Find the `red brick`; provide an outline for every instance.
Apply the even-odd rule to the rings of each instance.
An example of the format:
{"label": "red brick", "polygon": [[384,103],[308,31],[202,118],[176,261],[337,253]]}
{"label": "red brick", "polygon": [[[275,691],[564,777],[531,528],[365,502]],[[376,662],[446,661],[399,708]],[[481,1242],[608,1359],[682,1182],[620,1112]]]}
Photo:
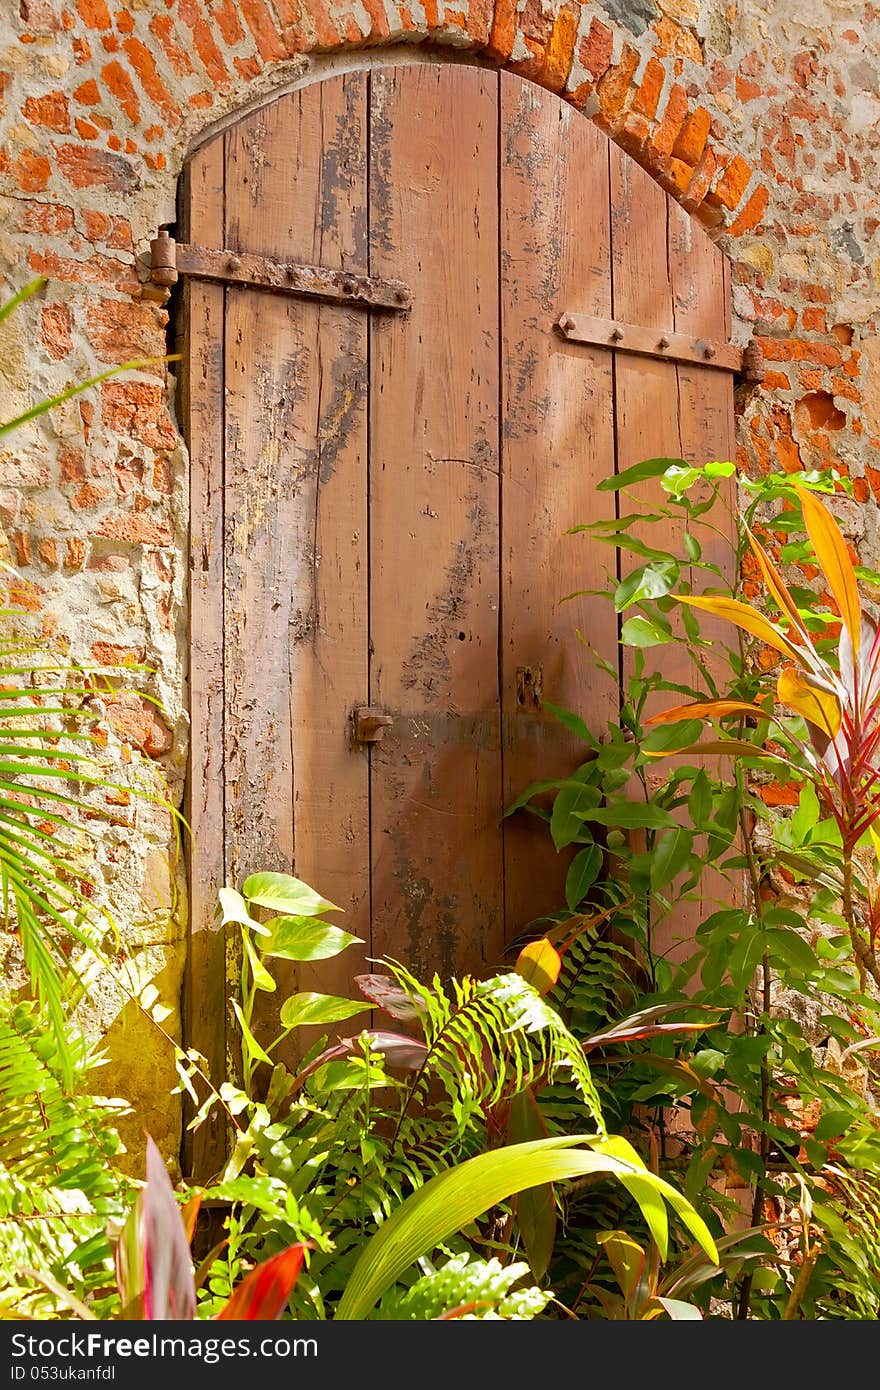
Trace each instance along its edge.
{"label": "red brick", "polygon": [[151,306],[124,301],[98,299],[90,302],[86,320],[88,336],[99,358],[107,362],[118,362],[140,357],[159,356],[165,351],[164,333]]}
{"label": "red brick", "polygon": [[708,147],[694,170],[685,195],[682,200],[684,207],[692,211],[699,207],[706,195],[717,172],[718,162],[715,153],[712,148]]}
{"label": "red brick", "polygon": [[174,39],[175,22],[169,15],[157,15],[150,21],[150,31],[158,40],[162,46],[169,63],[176,75],[183,76],[193,73],[193,67],[188,54]]}
{"label": "red brick", "polygon": [[77,87],[72,94],[75,101],[82,105],[95,105],[99,103],[101,99],[100,91],[97,82],[93,79],[89,79]]}
{"label": "red brick", "polygon": [[620,62],[608,71],[598,83],[597,90],[600,112],[596,119],[600,125],[613,126],[626,101],[634,74],[639,62],[639,53],[629,45],[624,44]]}
{"label": "red brick", "polygon": [[[231,78],[216,41],[212,28],[206,21],[194,0],[179,0],[179,14],[182,21],[191,31],[195,50],[213,84],[221,89],[229,88]],[[237,43],[245,36],[232,7],[232,0],[225,0],[224,4],[214,11],[224,41],[229,44]]]}
{"label": "red brick", "polygon": [[56,147],[58,164],[66,179],[76,188],[83,188],[97,185],[116,192],[129,192],[136,186],[137,180],[134,168],[128,160],[120,156],[103,152],[85,145],[68,144]]}
{"label": "red brick", "polygon": [[171,468],[167,457],[160,457],[155,460],[153,471],[153,486],[156,491],[168,495],[173,491],[173,480]]}
{"label": "red brick", "polygon": [[57,566],[58,560],[57,542],[55,538],[47,537],[38,541],[37,546],[37,552],[40,559],[43,563],[52,566]]}
{"label": "red brick", "polygon": [[610,66],[613,47],[613,31],[596,19],[592,19],[588,33],[581,41],[578,51],[579,62],[592,76],[595,81],[604,76]]}
{"label": "red brick", "polygon": [[756,99],[762,95],[762,89],[760,85],[737,74],[735,86],[736,94],[739,101],[744,104]]}
{"label": "red brick", "polygon": [[647,64],[639,88],[633,101],[633,110],[645,116],[653,118],[655,116],[666,75],[663,65],[656,58],[651,57]]}
{"label": "red brick", "polygon": [[244,19],[254,38],[258,51],[265,62],[277,61],[286,56],[284,47],[264,0],[240,0],[240,9]]}
{"label": "red brick", "polygon": [[86,476],[85,457],[82,450],[70,448],[63,451],[59,458],[59,477],[62,484],[71,482],[76,483],[84,481]]}
{"label": "red brick", "polygon": [[9,533],[8,538],[15,552],[15,559],[17,566],[22,567],[29,565],[31,560],[30,543],[30,538],[27,532],[21,531],[14,531]]}
{"label": "red brick", "polygon": [[140,120],[140,106],[137,94],[128,72],[118,60],[114,60],[103,67],[102,74],[107,88],[115,98],[124,114],[131,123],[137,125]]}
{"label": "red brick", "polygon": [[54,91],[41,97],[28,97],[22,108],[23,115],[31,124],[48,128],[63,134],[70,132],[70,118],[67,98],[62,91]]}
{"label": "red brick", "polygon": [[165,87],[152,54],[138,38],[132,36],[125,39],[123,47],[130,64],[139,78],[144,92],[162,111],[168,124],[175,127],[180,124],[181,116],[179,108]]}
{"label": "red brick", "polygon": [[178,440],[167,413],[166,394],[164,385],[128,380],[120,381],[112,380],[102,386],[102,425],[108,431],[123,435],[130,435],[148,445],[159,449],[173,447]]}
{"label": "red brick", "polygon": [[687,113],[688,99],[685,91],[680,85],[674,85],[670,91],[663,117],[652,141],[653,148],[661,156],[669,156]]}
{"label": "red brick", "polygon": [[743,208],[728,229],[730,235],[736,237],[757,227],[760,223],[769,201],[769,190],[766,185],[761,185],[753,193]]}
{"label": "red brick", "polygon": [[684,194],[688,188],[694,171],[690,165],[676,158],[669,158],[666,162],[663,174],[663,182],[671,190],[679,194]]}
{"label": "red brick", "polygon": [[133,268],[113,258],[96,255],[85,261],[61,256],[53,252],[41,252],[33,250],[29,253],[28,264],[34,272],[58,279],[75,283],[104,284],[131,291],[138,284]]}
{"label": "red brick", "polygon": [[644,115],[633,112],[628,112],[616,133],[616,141],[622,148],[637,158],[650,136],[650,124]]}
{"label": "red brick", "polygon": [[13,164],[13,171],[19,190],[28,193],[44,191],[51,176],[51,166],[49,161],[45,156],[26,150],[19,154]]}
{"label": "red brick", "polygon": [[72,347],[72,339],[71,335],[72,319],[70,308],[66,304],[55,303],[44,305],[41,311],[41,335],[43,344],[52,360],[61,361],[68,356]]}
{"label": "red brick", "polygon": [[569,9],[563,9],[556,17],[547,47],[542,79],[543,84],[552,91],[561,91],[565,84],[572,64],[579,18],[578,14]]}
{"label": "red brick", "polygon": [[706,197],[706,202],[733,210],[741,200],[752,174],[751,167],[741,155],[736,155],[726,169],[715,187]]}
{"label": "red brick", "polygon": [[127,666],[142,665],[146,657],[146,649],[142,647],[136,647],[100,640],[91,645],[91,654],[94,660],[103,666]]}
{"label": "red brick", "polygon": [[[216,20],[223,42],[231,47],[240,42],[244,35],[237,10],[235,0],[217,0],[212,7],[212,18]],[[181,14],[188,25],[191,21],[183,14],[185,4],[181,3]],[[194,10],[194,6],[188,4],[187,8]],[[276,2],[276,9],[281,1]]]}
{"label": "red brick", "polygon": [[711,125],[711,116],[705,108],[697,107],[685,120],[677,136],[671,153],[673,158],[680,160],[693,168],[698,162],[704,150]]}
{"label": "red brick", "polygon": [[93,124],[80,117],[76,117],[74,121],[75,130],[81,139],[86,140],[93,140],[97,138],[99,133],[98,128]]}
{"label": "red brick", "polygon": [[76,8],[85,25],[89,28],[98,31],[111,29],[111,17],[105,0],[76,0]]}
{"label": "red brick", "polygon": [[76,511],[93,510],[109,497],[108,491],[92,483],[86,483],[81,486],[76,493],[70,497],[70,506]]}
{"label": "red brick", "polygon": [[63,204],[47,203],[34,200],[21,200],[21,213],[19,221],[19,229],[24,232],[37,232],[43,235],[57,235],[66,233],[72,230],[74,223],[74,209]]}
{"label": "red brick", "polygon": [[109,539],[124,541],[133,544],[141,544],[165,546],[171,544],[173,537],[173,527],[169,520],[156,520],[143,513],[135,514],[116,512],[103,518],[96,530],[96,535]]}
{"label": "red brick", "polygon": [[763,384],[764,390],[769,393],[774,391],[791,389],[791,383],[786,375],[777,371],[769,370],[765,372]]}

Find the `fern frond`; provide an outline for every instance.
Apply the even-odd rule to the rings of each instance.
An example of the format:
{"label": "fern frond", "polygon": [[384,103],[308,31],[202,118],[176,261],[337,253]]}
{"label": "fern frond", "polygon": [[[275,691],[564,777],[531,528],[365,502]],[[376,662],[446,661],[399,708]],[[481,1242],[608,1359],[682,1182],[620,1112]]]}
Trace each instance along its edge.
{"label": "fern frond", "polygon": [[72,1062],[75,1081],[81,1085],[97,1059],[80,1034],[69,1034],[63,1045],[32,1003],[0,1004],[0,1315],[43,1316],[53,1301],[46,1289],[19,1273],[27,1268],[45,1272],[82,1296],[113,1281],[106,1227],[108,1218],[123,1215],[133,1185],[114,1166],[122,1145],[111,1123],[124,1109],[123,1103],[71,1092],[66,1088],[68,1067]]}
{"label": "fern frond", "polygon": [[411,996],[419,1012],[428,1050],[426,1060],[412,1087],[412,1098],[424,1102],[432,1076],[438,1077],[447,1093],[461,1133],[473,1115],[509,1099],[529,1085],[557,1080],[563,1073],[572,1080],[582,1101],[601,1133],[605,1130],[600,1103],[583,1049],[552,1005],[524,978],[514,972],[479,981],[469,976],[451,982],[451,998],[435,974],[430,987],[423,986],[398,962],[386,961],[398,984]]}

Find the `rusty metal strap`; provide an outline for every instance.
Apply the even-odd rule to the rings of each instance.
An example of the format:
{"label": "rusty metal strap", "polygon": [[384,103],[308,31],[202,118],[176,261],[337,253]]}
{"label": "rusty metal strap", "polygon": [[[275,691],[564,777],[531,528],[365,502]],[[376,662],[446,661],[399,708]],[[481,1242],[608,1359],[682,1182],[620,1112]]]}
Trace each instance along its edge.
{"label": "rusty metal strap", "polygon": [[244,252],[211,249],[195,245],[177,243],[167,232],[162,231],[151,243],[151,281],[167,290],[181,275],[235,284],[272,292],[395,311],[405,310],[411,306],[412,294],[406,283],[315,266],[280,261]]}
{"label": "rusty metal strap", "polygon": [[718,342],[669,331],[662,331],[576,313],[564,313],[556,322],[556,328],[570,342],[599,346],[616,351],[698,365],[740,375],[747,380],[760,380],[762,374],[752,346],[742,349],[729,342]]}

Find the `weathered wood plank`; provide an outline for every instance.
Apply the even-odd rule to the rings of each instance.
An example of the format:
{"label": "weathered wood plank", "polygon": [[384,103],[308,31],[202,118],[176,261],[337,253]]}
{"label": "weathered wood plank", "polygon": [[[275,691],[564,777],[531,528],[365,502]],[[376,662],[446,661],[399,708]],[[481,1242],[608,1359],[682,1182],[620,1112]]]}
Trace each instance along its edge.
{"label": "weathered wood plank", "polygon": [[[226,641],[227,697],[226,757],[228,874],[233,882],[259,867],[295,872],[346,910],[345,927],[363,937],[368,926],[368,769],[366,757],[350,747],[349,711],[365,697],[367,682],[366,581],[366,321],[364,310],[284,299],[244,289],[230,289],[227,336]],[[228,135],[227,241],[230,247],[353,270],[366,263],[366,76],[356,73],[290,94],[239,123]],[[278,1000],[298,987],[346,992],[357,963],[349,952],[343,959],[279,972]]]}
{"label": "weathered wood plank", "polygon": [[[570,526],[614,515],[614,495],[594,491],[614,467],[611,354],[601,348],[569,344],[552,330],[561,308],[577,314],[610,315],[611,307],[608,141],[594,126],[539,87],[502,73],[500,139],[502,347],[502,505],[501,544],[502,700],[504,794],[507,805],[533,780],[567,775],[585,758],[584,745],[545,710],[544,702],[575,710],[597,734],[617,715],[617,685],[597,674],[592,654],[576,635],[580,628],[600,654],[617,666],[617,621],[612,606],[597,596],[560,604],[564,594],[602,586],[614,564],[614,550],[565,533]],[[556,855],[545,824],[522,811],[505,823],[505,895],[508,940],[534,918],[563,906],[565,874],[573,852]]]}
{"label": "weathered wood plank", "polygon": [[370,704],[390,709],[395,725],[372,750],[373,954],[389,953],[419,972],[487,971],[499,963],[503,940],[501,794],[498,671],[498,375],[497,76],[474,68],[426,65],[376,71],[372,74],[370,157],[370,274],[404,279],[414,291],[412,314],[372,322],[370,470],[371,650]]}
{"label": "weathered wood plank", "polygon": [[[681,208],[672,205],[669,214],[669,258],[676,328],[684,332],[708,336],[727,332],[730,311],[727,262],[719,250]],[[678,369],[682,454],[689,462],[704,463],[712,459],[733,460],[735,450],[732,383],[697,365],[680,365]],[[728,510],[711,516],[716,530],[701,530],[702,560],[716,565],[730,583],[735,577],[733,513],[737,502],[735,477],[721,484],[721,499]],[[700,900],[692,906],[697,922],[740,897],[739,874],[732,880],[710,866],[700,878]],[[731,625],[708,615],[700,615],[701,632],[717,647],[701,654],[709,671],[723,686],[730,674],[723,651],[736,641]],[[717,587],[720,581],[712,572],[690,567],[689,579],[695,592]],[[703,764],[710,776],[729,776],[729,760],[705,759]],[[694,668],[693,680],[699,690],[708,690],[704,676]]]}
{"label": "weathered wood plank", "polygon": [[[218,889],[224,882],[223,725],[223,617],[221,597],[223,589],[223,352],[224,289],[216,284],[191,284],[185,287],[183,313],[185,323],[183,407],[189,446],[190,490],[189,614],[190,622],[189,681],[191,719],[189,767],[184,812],[193,835],[188,847],[190,943],[184,984],[183,1017],[185,1047],[197,1049],[206,1059],[213,1081],[223,1080],[226,1067],[226,973],[224,932],[218,929],[214,917]],[[192,160],[184,186],[182,214],[192,234],[221,243],[224,232],[224,172],[222,136],[204,146]],[[183,1162],[195,1179],[205,1180],[219,1171],[225,1156],[226,1136],[222,1113],[217,1109],[195,1133],[185,1131]]]}

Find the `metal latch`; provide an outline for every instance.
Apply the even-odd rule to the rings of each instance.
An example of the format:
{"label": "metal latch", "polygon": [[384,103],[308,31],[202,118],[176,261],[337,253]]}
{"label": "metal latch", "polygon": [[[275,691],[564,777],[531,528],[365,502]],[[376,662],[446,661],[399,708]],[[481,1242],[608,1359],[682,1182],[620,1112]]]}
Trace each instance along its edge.
{"label": "metal latch", "polygon": [[382,739],[385,729],[390,727],[393,723],[393,717],[384,710],[376,707],[365,706],[356,708],[353,714],[354,735],[355,741],[362,743],[378,742]]}

